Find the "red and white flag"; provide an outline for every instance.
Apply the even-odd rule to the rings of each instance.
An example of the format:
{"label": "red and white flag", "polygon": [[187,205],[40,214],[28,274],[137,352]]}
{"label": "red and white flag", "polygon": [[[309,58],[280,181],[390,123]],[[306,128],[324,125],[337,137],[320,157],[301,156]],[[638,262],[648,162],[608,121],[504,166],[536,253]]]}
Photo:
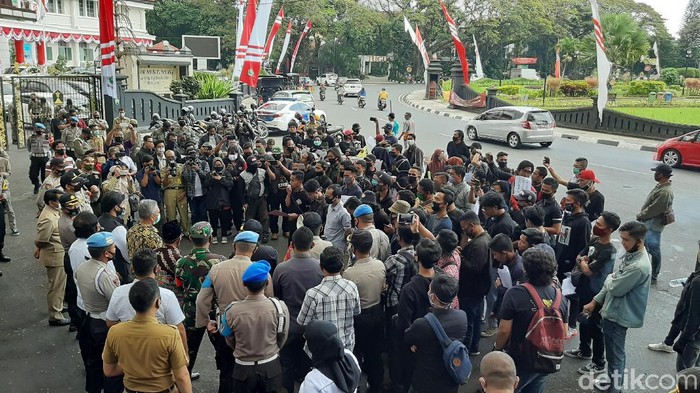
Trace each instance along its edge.
{"label": "red and white flag", "polygon": [[100,42],[101,62],[102,84],[102,90],[103,94],[118,99],[116,83],[116,75],[115,36],[114,4],[112,0],[99,0],[99,22]]}
{"label": "red and white flag", "polygon": [[279,74],[281,65],[286,55],[289,46],[292,28],[292,24],[291,19],[288,24],[288,25],[285,37],[278,62],[276,67],[275,74]]}
{"label": "red and white flag", "polygon": [[556,49],[555,72],[554,73],[556,78],[560,78],[561,76],[561,67],[560,50],[560,46],[557,42]]}
{"label": "red and white flag", "polygon": [[596,45],[598,82],[598,90],[597,105],[600,121],[602,122],[604,108],[606,107],[608,99],[608,81],[611,71],[612,65],[608,59],[606,54],[604,37],[602,28],[598,4],[596,0],[589,0],[592,8],[592,15]]}
{"label": "red and white flag", "polygon": [[454,21],[450,16],[444,2],[440,0],[440,4],[447,21],[452,36],[456,51],[460,61],[462,69],[464,81],[467,86],[470,82],[469,77],[469,66],[466,57],[466,50],[463,44],[459,38],[458,31],[457,27]]}
{"label": "red and white flag", "polygon": [[263,59],[267,58],[272,48],[276,35],[279,30],[281,26],[282,21],[284,17],[284,11],[283,6],[278,13],[270,32],[269,36],[266,43],[263,55]]}
{"label": "red and white flag", "polygon": [[272,1],[262,1],[257,11],[257,16],[250,38],[248,45],[244,63],[240,78],[240,81],[254,88],[256,87],[262,62],[267,29],[272,7]]}
{"label": "red and white flag", "polygon": [[38,0],[38,2],[34,0],[31,0],[29,6],[30,4],[30,9],[36,13],[37,15],[37,21],[40,21],[44,19],[48,10],[46,3],[46,0]]}
{"label": "red and white flag", "polygon": [[240,43],[239,44],[236,49],[236,55],[232,77],[235,78],[239,78],[245,61],[248,45],[256,18],[257,0],[248,0]]}
{"label": "red and white flag", "polygon": [[312,27],[311,21],[309,20],[300,36],[298,41],[295,47],[294,51],[292,55],[291,63],[289,73],[293,72],[293,70],[297,54],[301,43]]}
{"label": "red and white flag", "polygon": [[427,69],[430,63],[429,57],[426,49],[425,44],[419,29],[417,25],[416,27],[416,32],[415,30],[416,39],[416,43],[417,45],[423,61],[424,67],[427,71]]}
{"label": "red and white flag", "polygon": [[[238,3],[236,7],[238,11],[236,30],[236,55],[239,49],[242,38],[245,14],[246,0],[238,0]],[[238,60],[234,57],[234,72],[239,64]],[[232,75],[232,79],[236,79],[234,78],[238,76],[235,72]]]}

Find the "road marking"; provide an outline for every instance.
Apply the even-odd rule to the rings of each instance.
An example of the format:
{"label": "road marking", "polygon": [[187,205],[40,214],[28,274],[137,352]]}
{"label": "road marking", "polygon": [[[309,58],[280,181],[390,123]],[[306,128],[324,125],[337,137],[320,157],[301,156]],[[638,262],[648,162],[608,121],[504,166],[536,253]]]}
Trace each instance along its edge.
{"label": "road marking", "polygon": [[357,109],[356,108],[351,106],[350,108],[355,111],[357,112]]}
{"label": "road marking", "polygon": [[626,169],[612,166],[605,165],[597,163],[592,163],[593,165],[610,169],[623,171],[636,174],[643,175],[647,175],[650,173],[648,172],[643,172],[631,170]]}

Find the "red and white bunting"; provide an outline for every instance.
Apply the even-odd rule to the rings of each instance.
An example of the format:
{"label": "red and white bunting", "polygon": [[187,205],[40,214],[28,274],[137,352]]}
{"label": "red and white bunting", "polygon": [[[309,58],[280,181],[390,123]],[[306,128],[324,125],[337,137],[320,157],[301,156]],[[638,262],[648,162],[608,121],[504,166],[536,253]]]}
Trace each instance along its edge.
{"label": "red and white bunting", "polygon": [[240,81],[254,88],[256,87],[262,62],[267,29],[272,7],[272,1],[261,1],[260,5],[257,11],[257,16],[250,38],[240,78]]}
{"label": "red and white bunting", "polygon": [[300,36],[293,53],[292,56],[290,68],[289,73],[293,72],[293,70],[296,59],[300,45],[302,41],[311,29],[312,27],[311,21],[309,20]]}
{"label": "red and white bunting", "polygon": [[250,38],[256,18],[257,0],[248,0],[244,23],[240,42],[236,49],[236,55],[232,77],[236,78],[240,77],[247,51]]}
{"label": "red and white bunting", "polygon": [[469,78],[469,66],[466,57],[466,50],[463,44],[459,38],[458,31],[457,27],[454,21],[450,16],[444,2],[440,0],[440,4],[448,24],[453,40],[455,47],[462,69],[464,81],[467,85],[470,83]]}
{"label": "red and white bunting", "polygon": [[285,8],[281,7],[275,20],[266,43],[263,55],[263,60],[268,57],[270,50],[271,52],[272,47],[275,37],[281,26],[282,21],[284,17],[284,9]]}
{"label": "red and white bunting", "polygon": [[291,19],[288,24],[288,25],[285,37],[278,62],[276,66],[275,74],[279,74],[280,72],[281,65],[286,55],[289,46],[292,28],[292,24]]}

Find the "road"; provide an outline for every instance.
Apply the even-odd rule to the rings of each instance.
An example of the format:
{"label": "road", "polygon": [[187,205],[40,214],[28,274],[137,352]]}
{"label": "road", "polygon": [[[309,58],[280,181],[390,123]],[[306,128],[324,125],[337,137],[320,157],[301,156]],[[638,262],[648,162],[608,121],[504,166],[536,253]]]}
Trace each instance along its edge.
{"label": "road", "polygon": [[[7,236],[5,254],[12,257],[12,263],[0,264],[3,275],[0,282],[0,393],[82,392],[84,384],[83,368],[75,335],[67,332],[67,328],[49,328],[47,324],[45,296],[46,284],[45,271],[32,257],[36,221],[34,199],[27,176],[29,160],[26,151],[19,151],[13,146],[9,150],[14,172],[10,180],[21,235],[17,237]],[[635,367],[637,373],[673,373],[676,356],[652,353],[645,348],[647,343],[660,341],[665,335],[677,299],[678,289],[668,290],[667,283],[671,279],[685,276],[694,264],[697,238],[693,230],[699,214],[694,209],[698,200],[700,173],[677,169],[675,177],[677,223],[664,232],[664,261],[660,289],[652,290],[644,328],[629,331],[627,348],[628,367]],[[542,155],[548,155],[560,173],[567,173],[574,157],[586,156],[602,182],[600,189],[606,196],[608,209],[615,211],[625,219],[632,219],[653,183],[650,154],[612,148],[607,146],[569,140],[557,140],[550,149],[528,147],[513,152],[504,145],[484,143],[484,150],[495,152],[502,150],[510,152],[511,167],[524,158],[540,163]],[[373,135],[369,116],[383,117],[387,112],[379,112],[372,104],[380,86],[368,85],[369,105],[363,109],[352,108],[353,99],[348,99],[342,107],[331,101],[319,103],[318,107],[325,110],[332,122],[349,126],[355,122],[362,124],[364,135]],[[437,147],[445,148],[453,130],[464,128],[461,122],[413,111],[418,130],[418,142],[428,155]],[[203,377],[193,383],[195,392],[214,392],[217,387],[217,373],[214,366],[212,346],[204,342],[195,368]],[[580,392],[585,390],[578,387],[576,369],[585,364],[566,358],[561,371],[550,378],[546,392]],[[392,85],[387,87],[391,94],[393,110],[401,116],[408,108],[398,102],[397,96],[416,89],[418,85],[406,86]],[[474,377],[459,392],[472,393],[477,387],[478,363],[480,358],[475,358]],[[211,247],[214,252],[229,254],[232,245],[218,245]],[[482,340],[482,354],[491,348],[493,340]],[[281,238],[273,244],[281,253],[285,244]],[[185,240],[180,248],[185,252],[192,247]],[[634,389],[634,391],[668,391],[672,389]],[[579,343],[575,337],[567,344],[571,347]]]}

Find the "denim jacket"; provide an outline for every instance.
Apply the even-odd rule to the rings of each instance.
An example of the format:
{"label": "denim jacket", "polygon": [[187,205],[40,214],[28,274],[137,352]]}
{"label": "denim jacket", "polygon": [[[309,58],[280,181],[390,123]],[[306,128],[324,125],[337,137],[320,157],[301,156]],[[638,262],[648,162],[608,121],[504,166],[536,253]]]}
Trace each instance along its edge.
{"label": "denim jacket", "polygon": [[641,249],[632,253],[625,253],[620,259],[620,263],[616,270],[606,278],[602,289],[594,298],[597,304],[602,304],[601,316],[606,319],[627,328],[638,328],[642,327],[647,304],[651,277],[651,264],[649,256],[645,249]]}

